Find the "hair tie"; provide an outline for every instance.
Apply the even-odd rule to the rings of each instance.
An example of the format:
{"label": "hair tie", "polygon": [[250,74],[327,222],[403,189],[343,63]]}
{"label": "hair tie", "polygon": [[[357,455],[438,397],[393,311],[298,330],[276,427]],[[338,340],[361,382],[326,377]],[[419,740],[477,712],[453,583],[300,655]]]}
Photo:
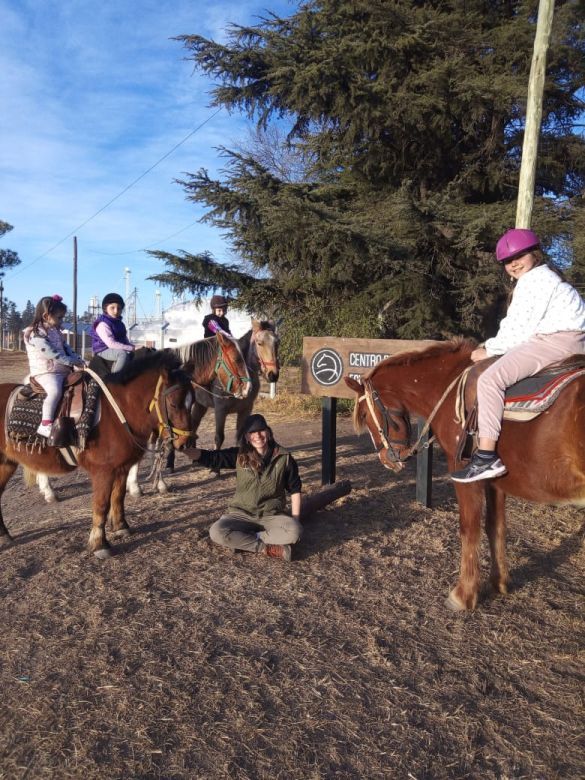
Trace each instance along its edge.
{"label": "hair tie", "polygon": [[52,300],[53,300],[57,302],[61,302],[63,299],[63,297],[57,294],[55,294],[51,296]]}

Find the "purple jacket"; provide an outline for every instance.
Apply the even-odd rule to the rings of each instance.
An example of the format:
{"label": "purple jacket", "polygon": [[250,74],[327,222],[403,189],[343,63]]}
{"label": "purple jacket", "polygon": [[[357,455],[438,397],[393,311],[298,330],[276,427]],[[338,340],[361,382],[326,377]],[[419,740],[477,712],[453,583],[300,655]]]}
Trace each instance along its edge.
{"label": "purple jacket", "polygon": [[107,325],[111,332],[114,340],[123,343],[130,344],[127,335],[126,327],[121,319],[114,318],[102,312],[98,317],[93,324],[91,331],[92,341],[92,350],[95,355],[108,349],[108,346],[104,343],[95,330],[99,323],[103,322]]}

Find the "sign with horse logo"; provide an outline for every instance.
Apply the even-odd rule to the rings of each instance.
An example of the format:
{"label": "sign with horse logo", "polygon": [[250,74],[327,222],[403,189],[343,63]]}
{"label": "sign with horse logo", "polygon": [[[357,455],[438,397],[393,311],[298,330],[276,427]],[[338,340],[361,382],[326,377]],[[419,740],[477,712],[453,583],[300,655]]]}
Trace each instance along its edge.
{"label": "sign with horse logo", "polygon": [[362,339],[325,337],[304,337],[303,342],[303,351],[301,381],[301,393],[340,398],[351,398],[355,396],[342,379],[347,374],[357,380],[384,359],[397,353],[425,347],[434,342],[427,340]]}

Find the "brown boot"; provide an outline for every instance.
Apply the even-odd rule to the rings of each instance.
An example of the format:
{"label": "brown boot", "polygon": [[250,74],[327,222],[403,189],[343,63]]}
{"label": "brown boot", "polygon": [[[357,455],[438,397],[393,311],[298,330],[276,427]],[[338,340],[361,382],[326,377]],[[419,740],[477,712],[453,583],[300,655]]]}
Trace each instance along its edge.
{"label": "brown boot", "polygon": [[292,552],[290,544],[283,545],[267,544],[265,543],[263,553],[269,557],[278,558],[283,560],[287,562],[291,562],[291,554]]}

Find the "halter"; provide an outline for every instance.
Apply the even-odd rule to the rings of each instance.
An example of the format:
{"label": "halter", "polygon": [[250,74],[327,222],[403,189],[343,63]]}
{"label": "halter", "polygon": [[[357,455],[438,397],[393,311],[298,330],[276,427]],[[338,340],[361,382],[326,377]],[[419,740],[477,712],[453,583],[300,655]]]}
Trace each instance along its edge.
{"label": "halter", "polygon": [[[167,405],[167,396],[171,393],[178,389],[180,385],[176,384],[166,388],[160,392],[163,384],[163,378],[161,374],[159,376],[153,397],[149,404],[148,409],[150,413],[154,408],[158,416],[159,430],[159,437],[161,437],[164,430],[168,430],[170,439],[172,440],[181,436],[190,436],[192,432],[176,428],[171,424]],[[165,414],[164,419],[161,411],[160,404],[161,394],[164,401],[164,410]]]}
{"label": "halter", "polygon": [[[390,409],[384,406],[377,391],[369,379],[364,381],[365,394],[358,398],[358,403],[365,399],[367,405],[381,442],[379,446],[374,443],[377,453],[384,449],[389,453],[389,460],[394,463],[401,463],[413,454],[411,449],[406,458],[402,458],[392,445],[409,447],[411,438],[412,428],[409,416],[401,409]],[[390,427],[394,431],[400,431],[400,426],[394,418],[399,418],[406,428],[406,438],[390,438]],[[382,418],[382,426],[375,411],[380,410]]]}
{"label": "halter", "polygon": [[223,349],[221,344],[218,339],[218,354],[214,370],[217,376],[219,369],[223,368],[228,376],[228,382],[225,386],[226,393],[231,393],[233,384],[236,379],[238,379],[243,383],[252,381],[249,376],[242,376],[236,371],[234,364],[230,365],[229,358],[224,355]]}
{"label": "halter", "polygon": [[[460,372],[448,386],[435,406],[424,425],[415,444],[410,447],[410,441],[412,429],[409,416],[403,410],[387,409],[382,402],[377,391],[372,385],[371,380],[367,379],[364,382],[364,395],[358,397],[358,404],[365,399],[381,441],[381,446],[374,445],[378,453],[385,448],[390,454],[389,461],[395,463],[403,463],[420,450],[421,443],[430,429],[432,421],[450,392],[455,385],[459,385],[457,393],[459,395],[469,372],[473,366],[468,366]],[[388,426],[392,424],[393,430],[398,430],[398,426],[392,418],[392,414],[398,417],[406,424],[407,440],[391,439],[387,437]],[[404,457],[400,456],[393,448],[392,444],[403,444],[408,448]],[[380,409],[384,420],[385,430],[381,427],[375,412],[376,407]],[[428,449],[436,438],[434,435],[422,444],[422,449]]]}
{"label": "halter", "polygon": [[258,350],[258,343],[257,338],[258,334],[263,331],[258,331],[254,336],[253,343],[255,347],[255,355],[259,365],[262,373],[266,376],[270,368],[274,367],[275,372],[278,368],[278,361],[267,361],[263,359]]}
{"label": "halter", "polygon": [[[154,396],[148,407],[149,413],[155,407],[159,421],[159,438],[162,431],[167,428],[172,439],[177,436],[190,436],[192,431],[182,431],[171,426],[166,405],[166,396],[172,391],[178,388],[181,385],[176,384],[164,391],[163,396],[165,400],[165,411],[167,419],[165,423],[159,405],[160,391],[163,381],[162,375],[159,374]],[[103,380],[96,372],[86,366],[83,370],[89,374],[100,387],[120,422],[126,430],[136,446],[145,452],[149,449],[141,445],[137,440],[116,400]]]}

